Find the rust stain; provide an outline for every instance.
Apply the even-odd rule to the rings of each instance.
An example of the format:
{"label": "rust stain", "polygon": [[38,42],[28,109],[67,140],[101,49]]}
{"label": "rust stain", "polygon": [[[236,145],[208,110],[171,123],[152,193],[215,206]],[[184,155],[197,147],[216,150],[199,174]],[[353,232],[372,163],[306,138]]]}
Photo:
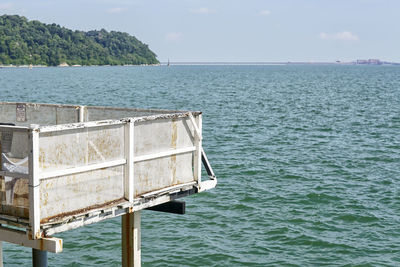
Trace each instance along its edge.
{"label": "rust stain", "polygon": [[[149,177],[149,173],[147,172],[145,172],[141,174],[138,174],[138,186],[135,186],[135,197],[139,196],[140,195],[148,193],[157,189],[159,188],[154,188],[154,183],[152,183],[152,181]],[[146,163],[146,169],[148,169],[152,168],[152,167],[151,163]]]}
{"label": "rust stain", "polygon": [[1,213],[5,215],[9,215],[26,219],[30,218],[29,217],[29,208],[23,207],[19,207],[8,205],[3,204],[2,206],[1,204]]}
{"label": "rust stain", "polygon": [[96,185],[95,190],[96,193],[99,193],[103,191],[103,186],[100,185]]}
{"label": "rust stain", "polygon": [[170,168],[172,173],[171,176],[171,184],[174,184],[176,181],[176,155],[172,155],[171,158]]}
{"label": "rust stain", "polygon": [[131,217],[130,214],[125,214],[127,215],[123,215],[124,225],[124,231],[123,231],[125,234],[124,238],[125,248],[123,248],[125,253],[126,253],[126,258],[122,260],[124,260],[129,261],[124,264],[128,264],[126,265],[131,266],[130,261],[131,263],[131,254],[132,246],[130,232],[130,221]]}
{"label": "rust stain", "polygon": [[[170,167],[171,173],[170,184],[174,184],[176,181],[176,155],[171,155],[170,160]],[[176,149],[177,145],[178,132],[177,129],[177,123],[174,119],[172,122],[172,133],[171,144],[171,148]]]}
{"label": "rust stain", "polygon": [[40,250],[44,251],[44,240],[43,239],[39,239]]}
{"label": "rust stain", "polygon": [[4,177],[0,176],[0,191],[4,191],[5,189],[5,182]]}
{"label": "rust stain", "polygon": [[56,165],[63,164],[65,160],[70,159],[68,156],[69,156],[67,153],[68,149],[66,144],[64,143],[60,143],[62,144],[57,144],[55,147],[55,151],[54,156],[55,154],[55,158],[56,159],[52,158],[52,162]]}
{"label": "rust stain", "polygon": [[105,208],[117,205],[127,201],[123,198],[119,198],[119,199],[101,204],[94,205],[81,209],[80,209],[70,212],[61,213],[56,215],[41,219],[40,223],[56,222],[61,221],[66,217],[77,215],[81,215],[87,213],[92,210],[103,208]]}
{"label": "rust stain", "polygon": [[21,194],[15,193],[14,191],[14,197],[15,195],[14,201],[22,199],[28,199],[29,197],[29,193]]}
{"label": "rust stain", "polygon": [[45,153],[43,149],[44,148],[40,148],[39,153],[39,167],[42,169],[46,169],[47,167],[45,163]]}
{"label": "rust stain", "polygon": [[146,172],[143,174],[139,173],[138,178],[139,186],[135,186],[135,196],[138,196],[139,194],[143,194],[143,191],[147,191],[150,186],[150,182],[149,180],[148,173]]}
{"label": "rust stain", "polygon": [[89,162],[93,162],[104,161],[105,159],[116,158],[122,154],[123,146],[122,147],[123,137],[121,140],[119,130],[121,129],[105,129],[107,130],[102,130],[94,133],[89,136],[90,140],[88,144],[88,156]]}
{"label": "rust stain", "polygon": [[[41,238],[45,237],[43,231],[42,233],[39,229],[39,231],[35,233],[36,240],[37,239],[42,240]],[[44,244],[40,244],[41,249],[39,250],[43,250],[44,246]]]}
{"label": "rust stain", "polygon": [[48,194],[46,191],[43,195],[42,205],[45,206],[47,206],[48,202]]}
{"label": "rust stain", "polygon": [[176,121],[172,121],[172,133],[171,144],[171,148],[174,148],[175,149],[177,145],[178,132],[177,131],[177,123]]}

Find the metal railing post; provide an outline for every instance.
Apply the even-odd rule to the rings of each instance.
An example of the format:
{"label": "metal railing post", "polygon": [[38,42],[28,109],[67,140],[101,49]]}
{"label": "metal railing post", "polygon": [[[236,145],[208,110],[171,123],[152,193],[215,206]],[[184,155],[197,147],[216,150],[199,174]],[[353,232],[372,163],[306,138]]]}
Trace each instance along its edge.
{"label": "metal railing post", "polygon": [[202,116],[200,113],[197,118],[194,118],[192,114],[190,112],[189,114],[189,118],[191,121],[193,125],[194,131],[194,143],[196,147],[196,149],[194,159],[194,178],[197,182],[200,187],[201,184],[201,174],[202,154]]}
{"label": "metal railing post", "polygon": [[30,141],[29,169],[29,202],[29,220],[31,231],[32,239],[40,238],[40,195],[39,188],[40,184],[39,177],[39,133],[37,129],[37,125],[31,125],[31,130],[29,135]]}
{"label": "metal railing post", "polygon": [[124,192],[125,200],[126,198],[129,202],[133,203],[134,197],[134,145],[134,122],[128,120],[125,126],[125,139],[124,143],[125,147],[125,154],[126,162],[124,171],[125,175],[124,180]]}

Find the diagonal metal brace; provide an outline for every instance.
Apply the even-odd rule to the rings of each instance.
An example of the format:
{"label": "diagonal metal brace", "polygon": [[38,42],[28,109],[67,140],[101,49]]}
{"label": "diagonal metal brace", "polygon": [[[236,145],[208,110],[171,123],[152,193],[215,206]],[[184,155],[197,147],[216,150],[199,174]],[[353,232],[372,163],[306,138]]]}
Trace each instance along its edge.
{"label": "diagonal metal brace", "polygon": [[211,180],[203,181],[200,183],[199,192],[205,191],[216,187],[217,183],[217,179],[214,173],[206,155],[203,149],[203,147],[201,152],[202,158],[202,162],[205,168],[210,179]]}
{"label": "diagonal metal brace", "polygon": [[216,177],[210,164],[203,148],[202,149],[201,153],[202,157],[202,162],[210,179],[216,179]]}

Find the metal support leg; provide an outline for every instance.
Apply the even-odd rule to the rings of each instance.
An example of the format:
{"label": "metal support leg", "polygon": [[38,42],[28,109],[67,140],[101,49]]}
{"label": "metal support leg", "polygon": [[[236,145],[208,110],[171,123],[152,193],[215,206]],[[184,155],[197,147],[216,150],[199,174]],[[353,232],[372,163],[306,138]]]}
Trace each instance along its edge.
{"label": "metal support leg", "polygon": [[140,225],[141,217],[140,211],[135,211],[137,212],[127,214],[122,216],[122,267],[141,267],[141,229]]}
{"label": "metal support leg", "polygon": [[36,249],[32,249],[32,259],[33,267],[47,267],[47,251],[38,250]]}
{"label": "metal support leg", "polygon": [[2,245],[2,241],[0,241],[0,267],[3,267],[3,252]]}

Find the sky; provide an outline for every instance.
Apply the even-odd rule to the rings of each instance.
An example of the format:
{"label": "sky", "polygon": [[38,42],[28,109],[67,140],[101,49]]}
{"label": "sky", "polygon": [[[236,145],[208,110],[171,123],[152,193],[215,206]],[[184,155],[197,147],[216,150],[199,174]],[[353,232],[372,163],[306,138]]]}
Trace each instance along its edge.
{"label": "sky", "polygon": [[290,62],[302,61],[313,62],[352,61],[358,59],[376,58],[387,61],[400,62],[400,0],[70,0],[66,1],[56,0],[0,0],[0,14],[16,14],[24,16],[31,20],[38,20],[45,23],[55,23],[74,30],[88,30],[101,29],[121,31],[129,33],[148,45],[157,54],[160,61],[183,62]]}

